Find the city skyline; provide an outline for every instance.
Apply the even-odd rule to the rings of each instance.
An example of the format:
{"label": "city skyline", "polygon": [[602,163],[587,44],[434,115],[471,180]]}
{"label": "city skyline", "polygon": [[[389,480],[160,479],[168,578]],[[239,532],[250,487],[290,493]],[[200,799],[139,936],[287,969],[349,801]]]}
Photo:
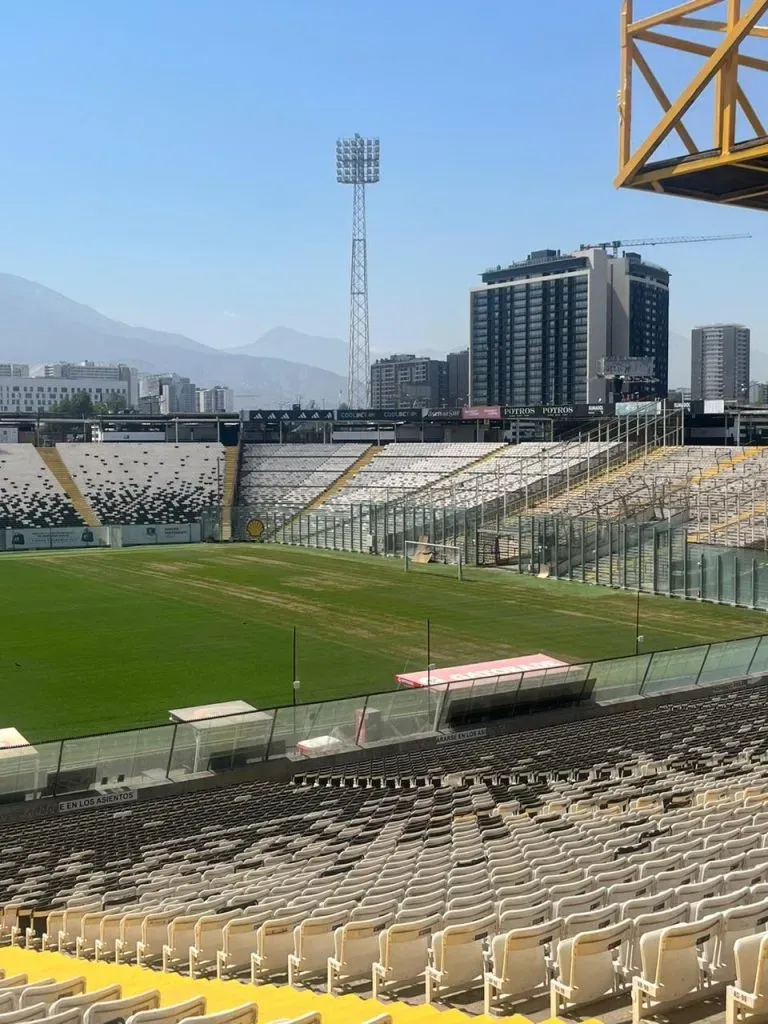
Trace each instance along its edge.
{"label": "city skyline", "polygon": [[[328,139],[356,130],[378,134],[387,150],[387,175],[368,214],[371,236],[371,348],[378,353],[420,348],[446,352],[467,344],[466,293],[484,269],[544,244],[567,250],[597,237],[751,231],[753,240],[664,249],[662,261],[672,274],[670,329],[684,339],[697,322],[743,320],[752,324],[754,350],[768,349],[768,315],[760,304],[759,272],[763,238],[759,214],[614,191],[618,12],[579,11],[559,0],[547,36],[540,32],[540,11],[499,10],[491,23],[473,18],[466,3],[444,5],[438,35],[428,6],[414,9],[397,0],[383,10],[365,8],[354,27],[369,43],[361,52],[351,47],[347,0],[324,12],[297,0],[273,8],[232,1],[214,7],[199,1],[185,5],[185,19],[175,17],[179,5],[139,1],[129,9],[98,8],[79,0],[65,10],[49,0],[40,9],[10,11],[2,70],[10,95],[23,91],[26,103],[9,107],[7,137],[13,156],[0,170],[5,195],[13,196],[0,246],[0,267],[42,282],[129,323],[177,331],[219,348],[245,344],[276,324],[345,339],[348,313],[348,197],[336,185]],[[484,142],[497,117],[494,95],[525,87],[537,66],[551,64],[558,72],[537,80],[537,102],[520,110],[515,135],[496,135],[492,162]],[[301,138],[301,167],[288,164],[276,154]],[[359,73],[363,51],[369,73],[359,94],[348,87]],[[579,78],[579,108],[571,117],[568,82]],[[550,159],[554,130],[569,167]],[[527,159],[518,159],[515,139],[525,134]],[[291,284],[297,264],[304,271],[300,294]],[[717,276],[718,288],[701,291],[700,281]]]}

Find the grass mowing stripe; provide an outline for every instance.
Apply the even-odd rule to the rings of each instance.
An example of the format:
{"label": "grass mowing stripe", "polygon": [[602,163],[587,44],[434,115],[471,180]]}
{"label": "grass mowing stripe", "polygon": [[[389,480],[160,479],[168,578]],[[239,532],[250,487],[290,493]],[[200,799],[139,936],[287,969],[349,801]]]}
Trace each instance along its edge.
{"label": "grass mowing stripe", "polygon": [[[448,567],[415,567],[406,575],[401,561],[276,546],[197,546],[10,555],[0,561],[0,600],[5,628],[0,667],[6,686],[1,726],[14,725],[32,740],[164,722],[171,707],[240,698],[262,707],[291,701],[291,634],[297,626],[302,700],[346,696],[391,688],[395,672],[426,667],[426,618],[431,620],[431,660],[440,665],[543,651],[573,662],[625,656],[634,650],[636,594],[550,580],[544,581],[501,571],[467,568],[462,584]],[[646,651],[757,634],[763,630],[764,613],[642,595],[641,625]]]}

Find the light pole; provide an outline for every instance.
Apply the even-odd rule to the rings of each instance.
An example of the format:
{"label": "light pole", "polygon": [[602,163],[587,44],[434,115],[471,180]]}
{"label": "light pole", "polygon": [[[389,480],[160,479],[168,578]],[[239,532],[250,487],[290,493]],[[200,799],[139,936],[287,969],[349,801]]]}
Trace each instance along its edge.
{"label": "light pole", "polygon": [[336,145],[336,161],[337,183],[353,186],[353,208],[348,369],[348,401],[351,408],[369,408],[370,352],[369,331],[365,186],[380,181],[380,143],[378,138],[364,138],[355,133],[354,137],[338,139]]}

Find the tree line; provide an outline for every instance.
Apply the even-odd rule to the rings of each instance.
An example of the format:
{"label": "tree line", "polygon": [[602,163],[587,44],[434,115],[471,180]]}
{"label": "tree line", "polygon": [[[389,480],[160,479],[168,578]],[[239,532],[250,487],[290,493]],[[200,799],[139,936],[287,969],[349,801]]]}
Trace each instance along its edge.
{"label": "tree line", "polygon": [[121,394],[110,395],[103,401],[94,402],[91,395],[86,391],[79,391],[66,398],[62,399],[50,408],[50,413],[82,419],[121,412],[126,409],[126,398]]}

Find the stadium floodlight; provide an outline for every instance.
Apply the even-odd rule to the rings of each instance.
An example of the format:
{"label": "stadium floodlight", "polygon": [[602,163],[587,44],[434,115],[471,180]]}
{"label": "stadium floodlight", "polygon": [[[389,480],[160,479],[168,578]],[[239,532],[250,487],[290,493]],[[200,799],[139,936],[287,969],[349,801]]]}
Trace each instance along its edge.
{"label": "stadium floodlight", "polygon": [[336,156],[337,178],[338,183],[345,184],[360,185],[378,183],[380,174],[380,140],[376,138],[364,138],[357,134],[353,138],[338,139],[336,145]]}
{"label": "stadium floodlight", "polygon": [[379,182],[380,170],[380,142],[378,138],[365,138],[357,134],[352,137],[336,139],[336,171],[338,183],[353,186],[353,208],[348,369],[348,402],[351,408],[368,408],[370,391],[370,352],[369,327],[365,186]]}

